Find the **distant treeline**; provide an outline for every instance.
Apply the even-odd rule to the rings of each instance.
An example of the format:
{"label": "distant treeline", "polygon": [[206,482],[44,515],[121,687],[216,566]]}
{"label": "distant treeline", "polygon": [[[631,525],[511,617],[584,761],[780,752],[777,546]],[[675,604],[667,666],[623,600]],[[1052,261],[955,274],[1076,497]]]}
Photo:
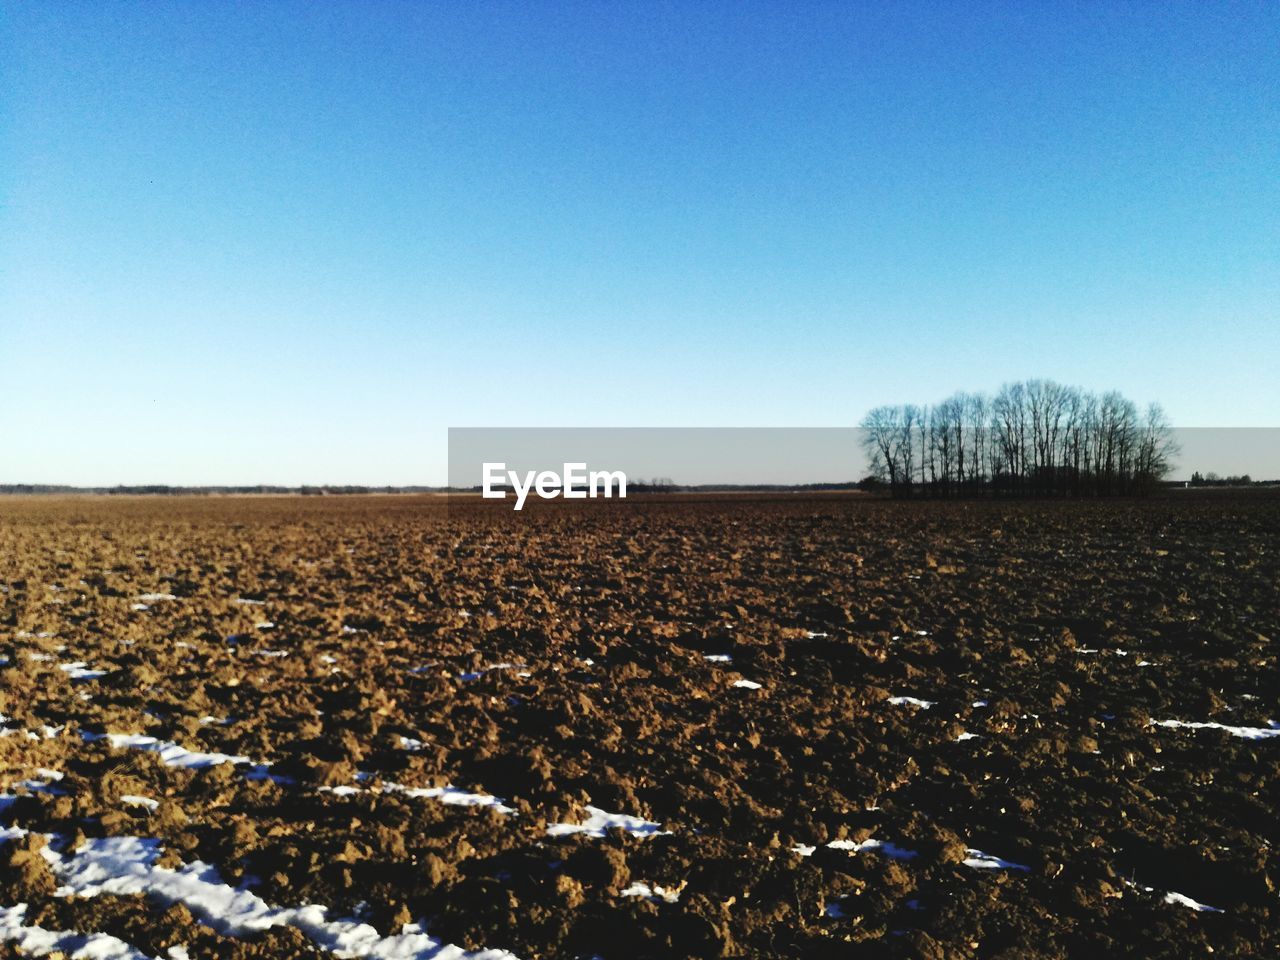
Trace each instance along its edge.
{"label": "distant treeline", "polygon": [[1255,480],[1248,474],[1239,475],[1221,476],[1214,472],[1203,473],[1196,471],[1187,483],[1190,487],[1266,487],[1280,485],[1280,480]]}
{"label": "distant treeline", "polygon": [[653,480],[628,480],[627,488],[628,494],[647,493],[693,493],[740,492],[744,493],[767,492],[823,492],[860,490],[869,488],[865,481],[829,482],[820,482],[796,484],[777,484],[763,483],[741,484],[726,483],[684,484],[677,483],[669,478],[660,478]]}
{"label": "distant treeline", "polygon": [[994,397],[979,393],[959,393],[933,406],[881,406],[870,411],[862,421],[864,446],[872,464],[873,477],[889,486],[895,496],[959,496],[985,493],[1034,496],[1096,496],[1148,494],[1158,487],[1177,451],[1166,416],[1157,403],[1142,410],[1115,390],[1099,395],[1043,379],[1006,384]]}
{"label": "distant treeline", "polygon": [[377,487],[348,485],[334,486],[309,486],[293,487],[270,485],[228,486],[119,485],[111,487],[78,487],[67,485],[30,484],[0,484],[0,495],[9,494],[171,495],[176,496],[203,495],[291,494],[318,495],[396,494],[438,492],[447,488],[420,486],[387,486]]}

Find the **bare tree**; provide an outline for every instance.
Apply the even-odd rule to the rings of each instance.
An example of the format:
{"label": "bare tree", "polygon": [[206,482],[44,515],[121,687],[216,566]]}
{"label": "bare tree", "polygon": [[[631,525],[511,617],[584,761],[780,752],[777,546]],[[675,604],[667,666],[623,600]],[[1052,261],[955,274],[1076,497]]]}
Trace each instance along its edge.
{"label": "bare tree", "polygon": [[863,444],[869,458],[873,475],[888,482],[896,496],[903,481],[903,467],[901,451],[902,419],[903,408],[893,406],[881,406],[873,409],[866,414],[861,423]]}
{"label": "bare tree", "polygon": [[971,479],[979,483],[985,482],[987,475],[988,441],[991,416],[991,403],[985,394],[964,394],[964,419],[966,423],[970,447],[968,458]]}

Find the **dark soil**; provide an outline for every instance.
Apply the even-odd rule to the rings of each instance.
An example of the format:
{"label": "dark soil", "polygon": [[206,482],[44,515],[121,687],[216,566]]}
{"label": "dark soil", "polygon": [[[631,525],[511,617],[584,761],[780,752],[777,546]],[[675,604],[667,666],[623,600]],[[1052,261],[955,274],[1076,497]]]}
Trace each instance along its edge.
{"label": "dark soil", "polygon": [[[447,942],[540,957],[1103,957],[1276,956],[1280,950],[1280,740],[1152,724],[1171,719],[1264,729],[1280,715],[1280,498],[1189,494],[1144,502],[900,504],[849,496],[695,497],[508,508],[427,498],[7,498],[0,503],[0,709],[12,734],[0,739],[0,788],[17,795],[0,822],[56,835],[68,851],[86,836],[159,837],[166,866],[201,861],[275,905],[328,904],[331,917],[359,916],[388,935],[414,920]],[[0,906],[28,902],[27,924],[116,935],[152,956],[183,943],[192,957],[308,957],[323,952],[291,926],[233,940],[185,909],[135,896],[61,897],[31,837],[0,845]],[[273,781],[226,764],[196,770],[164,765],[157,755],[84,738],[83,733],[134,733],[272,764]],[[585,821],[587,804],[661,823],[665,835],[547,836],[547,823]],[[501,797],[515,815],[378,790],[382,781],[417,787],[450,785]],[[57,792],[18,786],[42,767],[63,772]],[[965,864],[970,847],[1025,868],[981,869]],[[680,892],[676,902],[622,894],[634,882]],[[1164,899],[1171,891],[1222,910],[1204,913]],[[78,660],[106,675],[77,679],[61,667]],[[131,794],[161,801],[154,811],[119,799]],[[895,847],[839,849],[870,838]],[[351,796],[314,788],[360,785]]]}

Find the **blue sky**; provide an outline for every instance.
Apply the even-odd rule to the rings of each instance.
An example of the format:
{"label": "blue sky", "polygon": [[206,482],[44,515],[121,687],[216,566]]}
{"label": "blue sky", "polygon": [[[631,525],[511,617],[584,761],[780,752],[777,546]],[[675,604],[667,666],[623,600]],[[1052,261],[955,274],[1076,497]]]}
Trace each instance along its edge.
{"label": "blue sky", "polygon": [[1273,4],[528,4],[12,3],[0,15],[0,483],[434,483],[443,479],[448,425],[844,426],[878,403],[924,401],[1034,375],[1162,402],[1179,426],[1280,426],[1280,8]]}

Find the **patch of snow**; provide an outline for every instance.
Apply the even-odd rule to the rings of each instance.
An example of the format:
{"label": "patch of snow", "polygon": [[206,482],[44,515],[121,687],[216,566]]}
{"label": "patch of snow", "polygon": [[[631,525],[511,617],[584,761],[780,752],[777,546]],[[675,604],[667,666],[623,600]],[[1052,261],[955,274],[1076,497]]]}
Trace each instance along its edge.
{"label": "patch of snow", "polygon": [[128,748],[157,753],[164,765],[195,769],[203,768],[224,763],[249,764],[250,758],[220,753],[210,753],[187,750],[175,743],[159,740],[153,737],[133,734],[100,734],[82,731],[82,738],[87,742],[96,742],[106,740],[116,749]]}
{"label": "patch of snow", "polygon": [[72,680],[79,680],[96,679],[106,675],[108,671],[99,669],[89,669],[87,663],[83,661],[77,661],[75,662],[60,664],[59,669],[68,674]]}
{"label": "patch of snow", "polygon": [[894,705],[908,705],[917,707],[923,709],[929,709],[935,705],[935,701],[929,701],[909,696],[892,696],[888,698],[888,702]]}
{"label": "patch of snow", "polygon": [[63,778],[63,774],[57,771],[37,769],[36,774],[43,779],[32,778],[19,781],[13,785],[34,793],[44,793],[52,795],[66,795],[64,791],[48,781],[59,781]]}
{"label": "patch of snow", "polygon": [[979,738],[979,735],[966,731],[961,733],[955,738],[955,742],[962,742],[973,739]]}
{"label": "patch of snow", "polygon": [[234,602],[240,605],[249,605],[260,606],[265,605],[265,601],[261,600],[239,597],[237,597]]}
{"label": "patch of snow", "polygon": [[664,833],[660,824],[625,814],[609,813],[599,808],[588,805],[586,809],[589,815],[588,820],[581,824],[558,823],[549,825],[546,833],[551,836],[562,836],[579,833],[602,837],[608,829],[621,829],[633,835],[648,836]]}
{"label": "patch of snow", "polygon": [[1253,740],[1258,740],[1276,737],[1280,737],[1280,723],[1270,720],[1267,727],[1231,726],[1214,722],[1198,722],[1175,720],[1163,720],[1153,721],[1154,725],[1170,728],[1205,729],[1217,729],[1226,731],[1236,737]]}
{"label": "patch of snow", "polygon": [[175,595],[168,593],[151,592],[139,595],[137,600],[146,602],[169,601],[178,599]]}
{"label": "patch of snow", "polygon": [[757,690],[762,688],[762,684],[746,679],[741,679],[734,681],[733,686],[735,687],[753,690]]}
{"label": "patch of snow", "polygon": [[152,811],[156,810],[159,806],[159,801],[145,796],[137,795],[120,795],[121,802],[127,805],[143,806]]}
{"label": "patch of snow", "polygon": [[383,792],[396,794],[418,799],[433,799],[449,805],[474,807],[475,806],[492,807],[505,814],[511,814],[515,812],[514,808],[505,805],[499,798],[489,795],[469,792],[450,785],[430,788],[412,787],[392,782],[384,782],[381,786]]}
{"label": "patch of snow", "polygon": [[732,661],[732,656],[727,654],[704,654],[704,660],[712,662],[722,662],[727,663]]}
{"label": "patch of snow", "polygon": [[918,852],[900,847],[892,842],[875,839],[868,839],[860,842],[841,840],[832,841],[827,845],[833,849],[860,852],[870,851],[880,853],[892,859],[909,860],[918,856]]}
{"label": "patch of snow", "polygon": [[1222,909],[1198,902],[1192,898],[1176,892],[1167,892],[1164,898],[1165,904],[1174,904],[1184,906],[1196,911],[1222,913]]}
{"label": "patch of snow", "polygon": [[977,849],[969,848],[967,852],[968,856],[963,861],[964,865],[978,869],[1014,869],[1024,871],[1030,871],[1030,867],[987,854]]}
{"label": "patch of snow", "polygon": [[663,900],[669,903],[678,902],[681,892],[658,885],[650,886],[642,882],[635,881],[619,894],[624,897],[641,897],[651,900]]}
{"label": "patch of snow", "polygon": [[[47,849],[46,857],[62,883],[58,894],[92,896],[105,893],[124,896],[140,894],[164,904],[183,904],[214,930],[227,936],[242,936],[279,926],[294,926],[319,945],[343,957],[373,957],[382,960],[460,960],[464,957],[487,960],[513,960],[511,953],[492,949],[471,954],[441,942],[416,929],[383,938],[373,926],[348,919],[328,920],[325,906],[307,905],[290,908],[272,907],[250,891],[225,884],[214,867],[197,861],[175,870],[154,865],[161,848],[158,840],[135,837],[108,837],[88,840],[67,858]],[[118,954],[131,960],[136,954]]]}
{"label": "patch of snow", "polygon": [[337,786],[321,786],[317,789],[321,792],[328,792],[340,797],[350,796],[361,792],[360,788],[348,785],[341,785]]}
{"label": "patch of snow", "polygon": [[146,955],[118,938],[102,933],[86,934],[68,931],[52,931],[45,928],[23,923],[29,905],[22,903],[12,906],[0,907],[0,942],[12,943],[23,955],[44,956],[51,954],[90,960],[148,960]]}

